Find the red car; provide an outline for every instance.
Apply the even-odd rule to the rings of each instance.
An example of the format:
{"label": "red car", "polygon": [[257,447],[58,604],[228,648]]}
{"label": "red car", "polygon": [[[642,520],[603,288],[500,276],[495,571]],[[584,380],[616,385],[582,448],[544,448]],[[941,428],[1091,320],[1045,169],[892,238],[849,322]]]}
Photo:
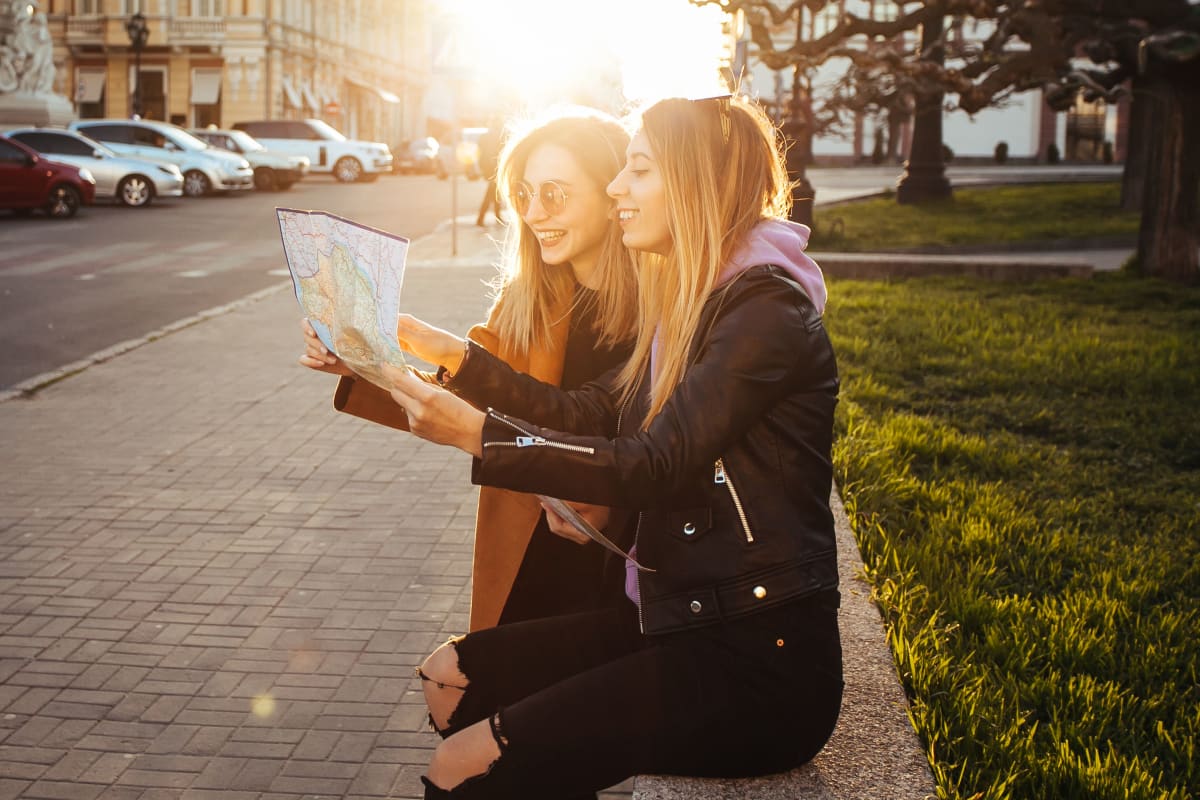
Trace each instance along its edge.
{"label": "red car", "polygon": [[94,200],[96,185],[95,180],[89,170],[49,160],[27,146],[0,135],[0,209],[13,209],[19,213],[40,207],[49,217],[66,218],[73,217],[81,205],[90,205]]}

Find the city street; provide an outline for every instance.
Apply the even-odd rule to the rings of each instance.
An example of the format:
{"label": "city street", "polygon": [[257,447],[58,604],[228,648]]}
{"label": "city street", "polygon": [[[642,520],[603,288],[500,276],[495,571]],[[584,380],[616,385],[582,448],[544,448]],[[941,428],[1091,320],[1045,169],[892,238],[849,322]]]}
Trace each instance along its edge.
{"label": "city street", "polygon": [[[0,335],[7,344],[0,358],[0,391],[208,309],[226,304],[287,279],[273,208],[277,206],[325,210],[416,240],[450,218],[453,181],[440,181],[431,176],[385,176],[373,183],[345,185],[326,177],[310,177],[284,193],[248,193],[191,200],[185,198],[161,200],[140,211],[102,204],[86,208],[70,221],[0,215]],[[1119,179],[1120,166],[951,166],[947,172],[954,186],[1017,182]],[[811,168],[808,172],[818,206],[893,189],[903,169],[894,165],[845,168]],[[484,183],[457,179],[458,216],[474,217]],[[409,258],[445,257],[447,253],[423,254],[414,249]]]}
{"label": "city street", "polygon": [[[160,199],[145,209],[129,209],[106,203],[84,208],[71,220],[51,220],[39,214],[25,218],[0,213],[0,338],[6,343],[0,358],[0,390],[205,310],[222,305],[288,279],[273,209],[277,206],[326,210],[415,240],[451,216],[452,183],[429,176],[388,176],[373,183],[345,185],[326,177],[311,176],[284,193],[247,192],[229,196]],[[458,179],[459,214],[475,213],[484,184]]]}

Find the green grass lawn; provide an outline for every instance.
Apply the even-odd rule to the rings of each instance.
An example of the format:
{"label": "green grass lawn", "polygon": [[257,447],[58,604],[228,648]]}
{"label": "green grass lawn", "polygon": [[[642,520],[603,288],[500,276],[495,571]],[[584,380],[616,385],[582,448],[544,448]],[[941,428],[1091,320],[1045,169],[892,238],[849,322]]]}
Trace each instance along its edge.
{"label": "green grass lawn", "polygon": [[843,379],[835,448],[836,477],[887,623],[891,644],[943,798],[1133,798],[1182,800],[1200,796],[1200,305],[1200,287],[1187,288],[1121,274],[1106,274],[1090,280],[1050,280],[1026,284],[936,278],[889,282],[831,281],[826,323],[836,347]]}
{"label": "green grass lawn", "polygon": [[1021,185],[1001,187],[956,189],[952,200],[923,206],[899,205],[892,196],[818,208],[814,210],[814,232],[810,247],[813,251],[892,251],[908,248],[1127,236],[1132,243],[1137,231],[1141,214],[1119,210],[1120,183],[1116,182]]}

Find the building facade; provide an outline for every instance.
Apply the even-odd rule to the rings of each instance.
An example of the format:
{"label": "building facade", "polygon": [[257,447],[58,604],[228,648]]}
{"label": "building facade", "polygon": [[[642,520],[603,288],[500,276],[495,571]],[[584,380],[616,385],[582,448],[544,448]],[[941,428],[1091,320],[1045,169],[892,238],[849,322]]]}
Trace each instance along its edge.
{"label": "building facade", "polygon": [[[171,122],[186,127],[229,127],[242,120],[320,118],[350,137],[394,144],[425,132],[424,95],[429,82],[431,48],[428,0],[40,0],[55,45],[56,91],[73,101],[79,118],[130,117],[139,98],[143,117]],[[140,52],[135,49],[126,25],[137,12],[144,15],[149,33]]]}

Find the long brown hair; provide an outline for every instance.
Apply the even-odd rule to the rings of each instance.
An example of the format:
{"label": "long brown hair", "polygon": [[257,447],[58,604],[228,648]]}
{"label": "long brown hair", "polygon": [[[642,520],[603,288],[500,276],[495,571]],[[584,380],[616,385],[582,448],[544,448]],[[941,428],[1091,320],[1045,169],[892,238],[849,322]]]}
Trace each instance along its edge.
{"label": "long brown hair", "polygon": [[[522,353],[549,341],[551,327],[560,319],[575,290],[575,279],[569,268],[548,265],[542,260],[539,242],[523,219],[508,229],[503,248],[501,273],[494,285],[493,321],[498,335]],[[507,198],[513,185],[522,179],[529,156],[540,146],[552,143],[570,152],[601,193],[624,166],[629,133],[616,118],[595,109],[571,106],[555,109],[510,131],[501,154],[497,175],[497,186],[500,197]],[[637,307],[637,284],[633,257],[621,243],[621,229],[615,222],[610,222],[596,265],[596,332],[599,343],[611,345],[631,339],[635,331]]]}
{"label": "long brown hair", "polygon": [[621,373],[622,401],[635,392],[650,362],[656,336],[654,372],[650,377],[650,403],[642,427],[658,414],[686,371],[689,351],[696,333],[705,301],[716,287],[721,267],[744,238],[762,219],[788,216],[791,194],[776,127],[756,103],[734,97],[695,101],[676,98],[658,101],[640,114],[641,126],[663,177],[667,220],[673,246],[665,256],[639,252],[639,329],[632,356]]}

